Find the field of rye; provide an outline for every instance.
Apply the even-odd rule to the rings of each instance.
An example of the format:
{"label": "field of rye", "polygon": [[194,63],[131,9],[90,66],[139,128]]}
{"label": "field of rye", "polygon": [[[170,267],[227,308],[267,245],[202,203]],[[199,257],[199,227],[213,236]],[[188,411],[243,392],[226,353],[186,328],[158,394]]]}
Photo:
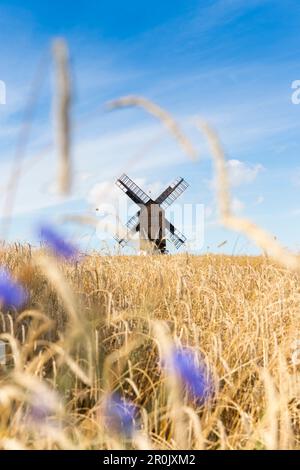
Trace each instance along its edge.
{"label": "field of rye", "polygon": [[[195,126],[207,142],[212,157],[220,222],[227,228],[246,235],[262,252],[260,257],[203,255],[102,256],[97,252],[81,255],[51,226],[41,227],[40,239],[44,248],[34,249],[29,246],[0,244],[0,449],[13,449],[300,449],[300,341],[299,320],[300,304],[300,257],[286,249],[269,233],[248,219],[236,216],[232,210],[225,155],[217,135],[207,123],[200,118],[195,120]],[[71,156],[72,130],[70,115],[71,96],[68,48],[60,39],[53,48],[56,73],[54,116],[58,169],[57,186],[62,197],[71,194],[73,163]],[[142,97],[126,96],[109,103],[109,109],[136,107],[158,119],[187,155],[194,160],[197,152],[172,115],[158,105]],[[15,196],[22,173],[29,127],[25,121],[20,135],[10,180],[6,190],[1,236],[3,240],[13,214]],[[76,218],[79,223],[97,224],[100,220],[83,214]],[[35,101],[29,99],[28,111]]]}
{"label": "field of rye", "polygon": [[26,303],[21,310],[9,309],[0,313],[0,322],[2,353],[0,371],[0,446],[4,449],[300,449],[299,391],[300,373],[295,360],[295,350],[299,334],[300,289],[298,275],[276,265],[265,257],[192,256],[187,254],[172,256],[99,256],[96,252],[74,262],[61,260],[48,251],[32,251],[28,246],[3,247],[0,254],[0,264],[8,267],[14,278],[27,292]]}

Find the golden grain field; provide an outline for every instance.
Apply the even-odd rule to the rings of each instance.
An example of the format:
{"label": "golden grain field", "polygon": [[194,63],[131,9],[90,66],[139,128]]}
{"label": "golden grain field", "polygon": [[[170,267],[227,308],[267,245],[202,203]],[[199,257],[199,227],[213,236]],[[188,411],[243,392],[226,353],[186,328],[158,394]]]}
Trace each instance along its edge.
{"label": "golden grain field", "polygon": [[[80,263],[63,263],[52,258],[49,254],[18,245],[1,249],[0,263],[6,265],[29,291],[30,299],[23,312],[3,311],[0,315],[1,344],[5,346],[5,359],[2,352],[0,371],[0,446],[4,449],[236,449],[300,449],[299,385],[300,368],[297,364],[297,341],[300,337],[299,325],[300,297],[299,275],[277,266],[265,257],[194,256],[185,254],[174,256],[101,256],[95,253],[85,256]],[[173,344],[192,347],[200,353],[214,384],[214,395],[202,405],[192,401],[177,388],[162,366],[162,358]],[[103,417],[103,400],[115,390],[137,406],[139,426],[130,438],[113,433],[105,424]]]}

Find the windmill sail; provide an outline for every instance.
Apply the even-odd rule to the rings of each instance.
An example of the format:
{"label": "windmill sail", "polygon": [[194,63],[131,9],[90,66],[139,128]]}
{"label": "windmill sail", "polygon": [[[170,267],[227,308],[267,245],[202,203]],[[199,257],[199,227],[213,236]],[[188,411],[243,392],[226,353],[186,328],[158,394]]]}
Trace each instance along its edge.
{"label": "windmill sail", "polygon": [[173,224],[169,222],[167,222],[166,225],[166,227],[169,233],[169,240],[173,243],[176,248],[177,249],[178,249],[186,242],[186,238],[179,230],[175,228]]}
{"label": "windmill sail", "polygon": [[122,248],[128,243],[128,240],[123,238],[118,237],[117,235],[114,235],[114,238],[117,242]]}
{"label": "windmill sail", "polygon": [[130,237],[130,233],[128,232],[137,232],[139,229],[139,216],[140,212],[139,212],[133,216],[127,221],[126,225],[128,238],[124,236],[122,237],[120,237],[117,235],[114,236],[114,238],[123,248],[128,242]]}
{"label": "windmill sail", "polygon": [[138,228],[139,222],[139,218],[140,212],[138,212],[138,213],[131,217],[126,224],[126,225],[130,231],[137,231],[136,229]]}
{"label": "windmill sail", "polygon": [[117,185],[133,200],[136,204],[143,205],[147,204],[150,200],[150,197],[135,183],[125,174],[123,174],[116,182]]}
{"label": "windmill sail", "polygon": [[189,185],[188,184],[183,178],[179,177],[157,198],[155,202],[159,204],[163,209],[165,209],[171,205],[185,190]]}

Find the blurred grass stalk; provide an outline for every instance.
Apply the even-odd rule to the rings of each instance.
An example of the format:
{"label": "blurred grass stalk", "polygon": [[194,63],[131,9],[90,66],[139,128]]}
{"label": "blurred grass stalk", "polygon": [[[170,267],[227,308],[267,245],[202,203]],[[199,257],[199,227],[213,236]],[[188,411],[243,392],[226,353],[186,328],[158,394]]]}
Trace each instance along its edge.
{"label": "blurred grass stalk", "polygon": [[59,192],[63,195],[69,194],[71,190],[71,127],[70,116],[71,94],[71,85],[69,65],[69,53],[67,43],[62,39],[55,39],[53,46],[53,53],[56,75],[54,99],[54,120],[56,132],[56,141],[57,145],[59,169],[58,176],[58,186]]}

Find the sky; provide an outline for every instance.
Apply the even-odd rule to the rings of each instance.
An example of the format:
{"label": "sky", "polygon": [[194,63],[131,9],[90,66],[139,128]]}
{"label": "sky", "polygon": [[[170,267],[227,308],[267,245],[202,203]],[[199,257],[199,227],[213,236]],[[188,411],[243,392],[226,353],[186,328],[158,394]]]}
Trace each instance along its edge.
{"label": "sky", "polygon": [[[60,230],[85,251],[92,249],[112,249],[114,242],[109,216],[117,209],[122,224],[138,207],[126,206],[126,198],[113,182],[124,171],[147,192],[156,195],[179,175],[190,184],[168,215],[179,229],[189,237],[185,249],[197,253],[211,252],[235,254],[253,254],[260,251],[243,236],[223,228],[219,223],[214,172],[210,152],[204,137],[196,128],[195,121],[198,116],[207,121],[217,130],[225,150],[232,194],[232,207],[236,214],[249,218],[276,236],[284,245],[298,252],[300,248],[300,136],[300,81],[299,38],[300,4],[295,0],[191,0],[137,1],[105,0],[40,2],[36,1],[2,0],[0,4],[0,81],[6,85],[6,104],[0,104],[0,213],[4,214],[14,160],[25,123],[28,139],[10,221],[0,220],[0,236],[9,241],[38,244],[38,227],[41,222],[59,224]],[[56,37],[64,37],[70,49],[72,82],[72,142],[73,184],[72,193],[65,199],[57,193],[57,154],[54,143],[53,104],[54,86],[52,44]],[[108,111],[105,103],[125,95],[137,95],[152,100],[171,113],[197,150],[197,162],[189,160],[178,144],[163,126],[143,110],[136,108]],[[96,228],[75,222],[74,215],[95,217],[98,223]],[[29,119],[25,109],[32,110]]]}

